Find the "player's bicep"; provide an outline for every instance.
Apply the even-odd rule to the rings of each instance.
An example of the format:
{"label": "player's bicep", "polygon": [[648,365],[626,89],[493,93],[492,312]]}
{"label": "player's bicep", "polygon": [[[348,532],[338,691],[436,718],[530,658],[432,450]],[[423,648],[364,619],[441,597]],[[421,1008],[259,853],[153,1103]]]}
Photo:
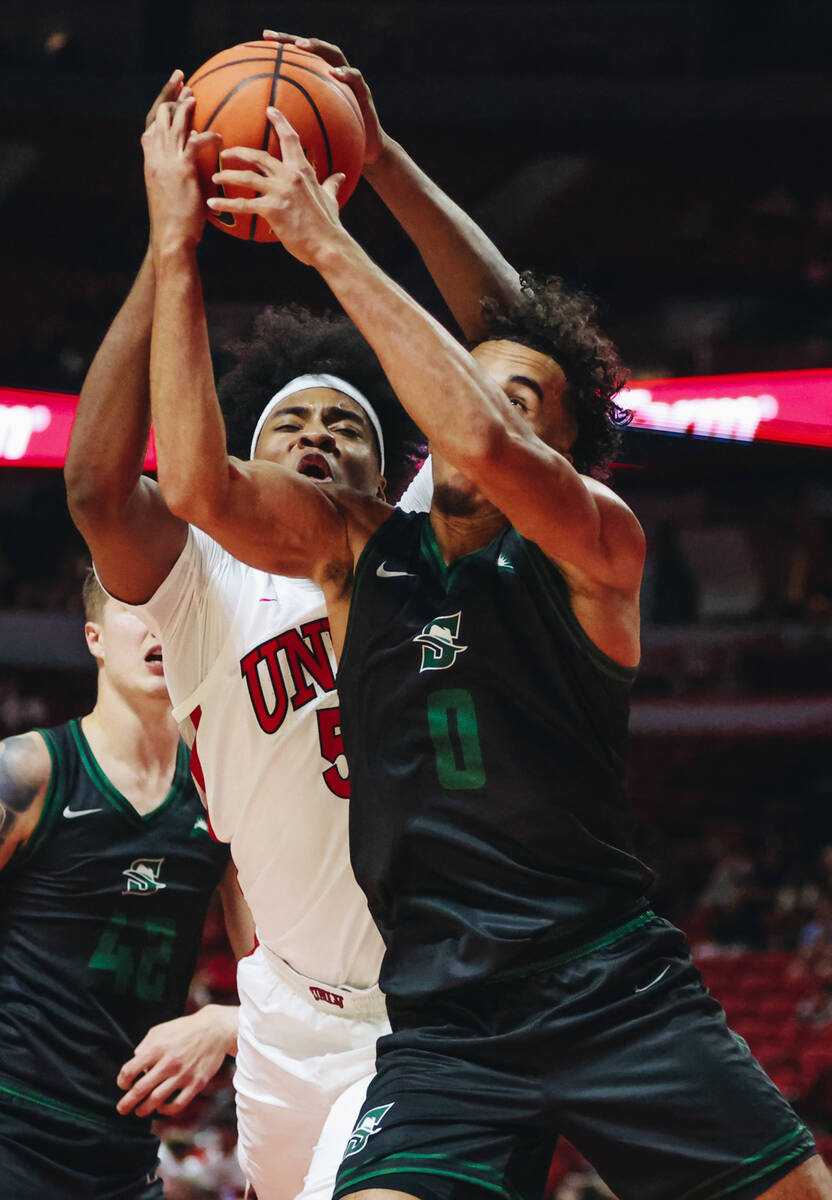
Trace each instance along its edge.
{"label": "player's bicep", "polygon": [[143,475],[127,501],[115,512],[102,505],[99,511],[73,515],[90,551],[101,583],[110,594],[130,605],[145,603],[157,590],[169,573],[184,547],[187,536],[187,524],[169,510],[155,481]]}
{"label": "player's bicep", "polygon": [[0,741],[0,869],[5,866],[17,849],[23,845],[35,829],[41,814],[51,775],[51,758],[42,737],[35,733],[27,733]]}

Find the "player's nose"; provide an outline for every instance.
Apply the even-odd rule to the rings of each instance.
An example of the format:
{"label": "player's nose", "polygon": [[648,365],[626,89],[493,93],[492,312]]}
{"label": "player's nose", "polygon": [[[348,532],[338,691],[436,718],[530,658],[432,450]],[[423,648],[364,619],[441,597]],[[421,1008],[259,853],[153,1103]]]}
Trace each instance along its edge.
{"label": "player's nose", "polygon": [[333,435],[324,428],[316,430],[312,429],[304,431],[300,438],[300,444],[322,450],[333,450],[336,444]]}

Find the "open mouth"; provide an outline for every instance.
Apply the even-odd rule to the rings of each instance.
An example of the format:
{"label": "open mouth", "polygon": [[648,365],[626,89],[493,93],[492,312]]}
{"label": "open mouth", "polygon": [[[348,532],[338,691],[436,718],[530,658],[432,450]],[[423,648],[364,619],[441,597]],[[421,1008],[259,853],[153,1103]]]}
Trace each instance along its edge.
{"label": "open mouth", "polygon": [[162,664],[163,659],[162,656],[162,652],[160,647],[153,647],[145,656],[145,662]]}
{"label": "open mouth", "polygon": [[300,474],[319,481],[331,481],[333,477],[328,462],[322,454],[316,453],[305,454],[300,461],[297,469]]}

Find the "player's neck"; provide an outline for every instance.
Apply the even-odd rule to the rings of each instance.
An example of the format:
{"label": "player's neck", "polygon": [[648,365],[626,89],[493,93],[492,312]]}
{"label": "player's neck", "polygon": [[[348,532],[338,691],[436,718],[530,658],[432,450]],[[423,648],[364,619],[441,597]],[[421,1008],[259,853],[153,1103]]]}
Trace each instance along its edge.
{"label": "player's neck", "polygon": [[431,509],[430,520],[438,548],[447,565],[455,560],[488,544],[508,524],[505,516],[489,504],[464,515],[458,515],[445,513],[435,507]]}
{"label": "player's neck", "polygon": [[176,724],[171,714],[168,702],[158,697],[126,697],[107,684],[106,678],[100,678],[95,708],[82,721],[82,728],[95,756],[106,773],[110,774],[114,764],[120,764],[124,769],[151,780],[155,777],[162,781],[171,777],[175,764],[179,738]]}

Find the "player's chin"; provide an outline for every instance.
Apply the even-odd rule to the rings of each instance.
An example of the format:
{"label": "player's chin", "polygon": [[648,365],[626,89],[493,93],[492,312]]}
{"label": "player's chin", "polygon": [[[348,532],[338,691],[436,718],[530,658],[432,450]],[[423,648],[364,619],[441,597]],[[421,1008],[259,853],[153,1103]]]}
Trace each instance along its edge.
{"label": "player's chin", "polygon": [[142,690],[145,695],[151,697],[161,700],[169,701],[169,695],[164,675],[158,675],[148,672],[145,676],[142,682]]}
{"label": "player's chin", "polygon": [[449,480],[437,483],[434,488],[433,503],[439,511],[448,516],[463,517],[472,515],[484,505],[485,499],[473,483],[461,475],[455,475]]}

